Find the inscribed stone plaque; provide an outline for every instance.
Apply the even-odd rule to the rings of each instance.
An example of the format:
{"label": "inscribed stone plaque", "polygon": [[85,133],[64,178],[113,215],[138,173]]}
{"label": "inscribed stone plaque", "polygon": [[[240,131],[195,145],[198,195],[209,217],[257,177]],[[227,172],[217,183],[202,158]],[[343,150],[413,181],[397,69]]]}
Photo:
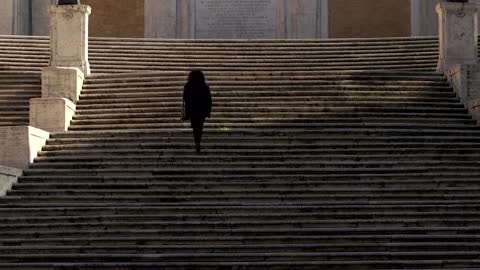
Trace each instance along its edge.
{"label": "inscribed stone plaque", "polygon": [[276,38],[276,0],[197,0],[195,3],[195,14],[196,18],[195,37],[199,39],[218,38],[262,38],[271,39]]}

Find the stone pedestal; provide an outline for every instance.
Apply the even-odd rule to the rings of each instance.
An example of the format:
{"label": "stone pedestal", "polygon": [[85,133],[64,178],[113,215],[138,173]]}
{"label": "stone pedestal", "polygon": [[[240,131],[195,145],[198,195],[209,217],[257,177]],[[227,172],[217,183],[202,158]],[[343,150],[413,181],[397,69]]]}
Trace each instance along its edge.
{"label": "stone pedestal", "polygon": [[439,40],[440,44],[439,57],[439,62],[437,67],[437,71],[445,73],[455,64],[474,64],[478,63],[478,21],[477,17],[478,13],[479,5],[476,4],[462,3],[442,2],[437,5],[436,9],[439,19]]}
{"label": "stone pedestal", "polygon": [[33,127],[27,126],[20,127],[0,127],[0,164],[6,166],[21,169],[26,169],[36,156],[46,142],[49,137],[49,133]]}
{"label": "stone pedestal", "polygon": [[42,98],[66,98],[75,103],[78,101],[79,96],[82,89],[84,79],[84,75],[78,68],[58,67],[49,67],[42,70]]}
{"label": "stone pedestal", "polygon": [[30,100],[30,125],[44,130],[50,132],[63,132],[67,131],[74,114],[76,106],[74,103],[67,99],[63,98],[36,98]]}
{"label": "stone pedestal", "polygon": [[453,65],[447,72],[447,77],[454,90],[457,95],[461,100],[470,113],[477,122],[480,123],[480,65]]}
{"label": "stone pedestal", "polygon": [[5,196],[7,191],[11,190],[12,184],[17,183],[18,177],[22,175],[23,171],[19,169],[3,166],[0,165],[0,197],[1,197]]}
{"label": "stone pedestal", "polygon": [[68,5],[58,6],[52,5],[49,10],[50,16],[50,24],[51,52],[50,67],[75,67],[81,70],[86,75],[90,74],[90,69],[88,61],[88,22],[91,11],[91,7],[84,5]]}

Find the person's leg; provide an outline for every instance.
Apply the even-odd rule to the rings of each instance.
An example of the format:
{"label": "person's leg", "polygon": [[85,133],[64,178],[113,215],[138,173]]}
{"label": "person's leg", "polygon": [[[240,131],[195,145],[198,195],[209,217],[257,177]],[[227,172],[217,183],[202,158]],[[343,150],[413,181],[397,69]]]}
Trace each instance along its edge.
{"label": "person's leg", "polygon": [[201,119],[192,119],[192,123],[191,121],[193,131],[196,148],[197,153],[200,153],[201,151],[201,140],[202,138],[204,121]]}

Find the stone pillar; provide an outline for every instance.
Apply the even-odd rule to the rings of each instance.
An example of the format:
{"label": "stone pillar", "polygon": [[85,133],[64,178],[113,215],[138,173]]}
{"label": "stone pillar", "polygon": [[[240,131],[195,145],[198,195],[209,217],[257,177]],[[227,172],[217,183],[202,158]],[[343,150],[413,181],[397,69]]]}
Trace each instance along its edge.
{"label": "stone pillar", "polygon": [[437,5],[436,10],[438,14],[439,22],[439,43],[440,41],[439,59],[437,71],[445,73],[455,64],[478,64],[478,5],[474,4],[464,3],[442,2]]}
{"label": "stone pillar", "polygon": [[17,183],[18,177],[20,177],[23,173],[23,171],[19,169],[10,167],[2,166],[0,164],[0,197],[6,196],[7,190],[8,192],[11,188],[13,184]]}
{"label": "stone pillar", "polygon": [[49,10],[50,14],[50,22],[51,54],[50,67],[75,67],[81,70],[86,75],[90,74],[90,68],[88,60],[88,20],[91,13],[91,7],[84,5],[66,5],[58,6],[52,5]]}
{"label": "stone pillar", "polygon": [[14,1],[12,0],[2,0],[1,4],[0,13],[0,35],[12,35],[14,31],[13,32],[14,24]]}
{"label": "stone pillar", "polygon": [[59,6],[50,6],[50,22],[51,56],[50,67],[42,69],[42,97],[30,100],[30,125],[51,132],[63,132],[67,130],[76,108],[76,103],[78,100],[83,84],[84,76],[89,74],[90,70],[88,60],[88,17],[91,12],[91,7],[83,5],[63,5]]}
{"label": "stone pillar", "polygon": [[31,4],[32,14],[32,35],[37,36],[49,36],[49,7],[52,2],[51,0],[32,0]]}
{"label": "stone pillar", "polygon": [[18,127],[0,127],[0,164],[10,167],[21,169],[26,169],[33,160],[46,142],[49,137],[49,133],[45,131],[29,126],[22,126]]}

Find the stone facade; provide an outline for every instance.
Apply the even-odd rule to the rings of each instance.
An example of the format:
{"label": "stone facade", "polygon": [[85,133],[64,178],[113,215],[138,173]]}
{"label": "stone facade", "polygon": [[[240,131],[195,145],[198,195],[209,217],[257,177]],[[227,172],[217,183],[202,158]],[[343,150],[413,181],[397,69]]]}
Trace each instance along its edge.
{"label": "stone facade", "polygon": [[[434,6],[442,0],[407,0],[403,1],[385,0],[243,0],[83,0],[82,4],[90,5],[93,11],[91,17],[91,36],[122,37],[182,38],[222,37],[227,38],[243,37],[262,38],[309,38],[407,36],[430,36],[438,34],[438,21]],[[54,0],[2,0],[2,7],[0,11],[0,34],[21,34],[48,35],[48,7]],[[246,19],[242,22],[235,22],[239,16]],[[471,3],[480,3],[480,0],[470,0]],[[220,32],[211,32],[216,27]],[[223,23],[220,28],[215,23]]]}
{"label": "stone facade", "polygon": [[[406,0],[402,1],[386,0],[243,0],[83,0],[82,4],[91,5],[92,11],[90,28],[91,36],[120,37],[184,38],[310,38],[345,37],[415,36],[437,35],[438,24],[435,12],[435,6],[439,0]],[[48,35],[48,7],[54,0],[2,0],[2,8],[0,12],[0,34],[21,34]],[[471,2],[480,2],[480,0],[471,0]],[[218,28],[219,32],[211,31]],[[395,15],[390,14],[394,9]]]}
{"label": "stone facade", "polygon": [[[336,0],[329,3],[329,36],[333,38],[358,37],[387,37],[410,36],[411,26],[410,1],[386,0],[379,1],[377,0]],[[390,12],[395,11],[395,16]],[[375,5],[374,9],[370,8]]]}

